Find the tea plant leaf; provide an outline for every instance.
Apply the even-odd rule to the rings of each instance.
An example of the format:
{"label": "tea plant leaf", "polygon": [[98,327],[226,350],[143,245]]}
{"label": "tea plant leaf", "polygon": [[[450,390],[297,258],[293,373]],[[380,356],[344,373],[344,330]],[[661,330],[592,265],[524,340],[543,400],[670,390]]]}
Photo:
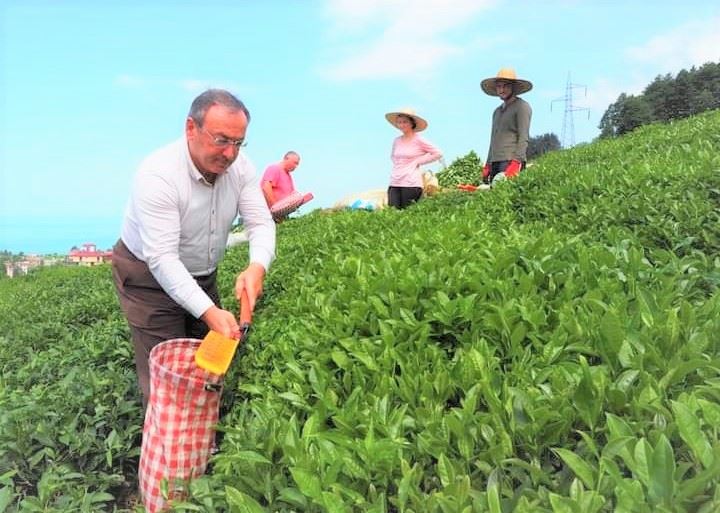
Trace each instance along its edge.
{"label": "tea plant leaf", "polygon": [[592,466],[573,452],[567,449],[561,448],[554,448],[553,450],[570,468],[583,482],[590,489],[594,488],[596,479],[597,470]]}
{"label": "tea plant leaf", "polygon": [[618,438],[623,437],[631,437],[635,434],[632,430],[628,425],[625,420],[618,416],[611,413],[607,413],[606,416],[607,427],[608,427],[610,434],[610,439]]}
{"label": "tea plant leaf", "polygon": [[608,310],[603,316],[600,322],[600,333],[604,342],[610,349],[612,354],[616,354],[619,350],[625,338],[625,329],[620,320],[615,312]]}
{"label": "tea plant leaf", "polygon": [[411,469],[408,463],[404,458],[401,462],[402,477],[398,486],[398,505],[401,511],[404,509],[410,497],[417,498],[417,491],[416,491],[418,478],[421,474],[421,467],[416,462]]}
{"label": "tea plant leaf", "polygon": [[638,303],[642,322],[649,328],[654,327],[654,310],[657,308],[653,308],[654,302],[651,294],[644,290],[640,290],[636,296],[636,299]]}
{"label": "tea plant leaf", "polygon": [[651,467],[649,468],[650,478],[650,482],[648,488],[648,497],[657,504],[670,505],[675,489],[674,473],[676,467],[672,448],[668,440],[663,433],[661,434],[652,453],[651,461]]}
{"label": "tea plant leaf", "polygon": [[670,363],[670,367],[668,371],[658,382],[658,386],[662,389],[666,389],[674,384],[682,382],[687,376],[694,373],[703,368],[713,368],[713,364],[704,359],[696,358],[688,361],[678,362],[677,358],[673,358]]}
{"label": "tea plant leaf", "polygon": [[326,509],[327,513],[347,513],[349,510],[341,497],[331,492],[322,492],[322,503]]}
{"label": "tea plant leaf", "polygon": [[550,506],[551,504],[553,513],[583,513],[580,506],[576,501],[571,499],[554,493],[550,493],[549,496]]}
{"label": "tea plant leaf", "polygon": [[635,437],[625,436],[621,436],[623,437],[618,437],[611,440],[603,447],[602,452],[602,457],[605,458],[611,459],[622,452],[627,452],[627,446],[630,442],[635,440]]}
{"label": "tea plant leaf", "polygon": [[319,478],[312,473],[302,468],[296,467],[291,467],[290,470],[292,476],[300,491],[306,496],[316,501],[321,502],[321,483]]}
{"label": "tea plant leaf", "polygon": [[451,463],[444,453],[440,455],[438,460],[437,467],[438,475],[443,486],[447,487],[455,481],[455,471]]}
{"label": "tea plant leaf", "polygon": [[500,488],[499,471],[497,468],[493,470],[488,478],[487,487],[487,496],[488,506],[490,513],[502,513],[502,508],[500,500]]}
{"label": "tea plant leaf", "polygon": [[596,381],[593,377],[586,359],[584,356],[579,356],[581,377],[574,394],[574,403],[581,417],[590,428],[593,429],[597,420],[597,416],[601,413],[602,401]]}
{"label": "tea plant leaf", "polygon": [[243,461],[255,463],[260,463],[271,464],[272,462],[262,455],[255,451],[246,451],[238,451],[223,457],[228,459],[230,461]]}
{"label": "tea plant leaf", "polygon": [[676,401],[671,401],[672,408],[678,428],[681,437],[690,448],[695,458],[706,468],[710,467],[713,462],[713,454],[712,447],[707,437],[701,428],[700,420],[690,408],[684,404]]}
{"label": "tea plant leaf", "polygon": [[720,426],[720,405],[714,402],[708,401],[704,399],[699,399],[698,403],[701,408],[703,415],[707,421],[709,425]]}
{"label": "tea plant leaf", "polygon": [[645,438],[641,438],[635,446],[634,455],[634,465],[632,469],[636,476],[642,484],[649,488],[651,486],[650,475],[650,468],[652,464],[652,458],[653,450],[652,448]]}
{"label": "tea plant leaf", "polygon": [[248,495],[230,486],[225,486],[225,493],[229,504],[233,513],[262,513],[265,511],[260,504]]}
{"label": "tea plant leaf", "polygon": [[0,513],[4,513],[8,507],[13,501],[15,496],[13,490],[12,486],[2,486],[0,489]]}
{"label": "tea plant leaf", "polygon": [[647,499],[645,496],[642,485],[639,481],[630,479],[622,479],[616,481],[614,493],[617,500],[615,512],[620,513],[649,512],[651,511],[647,504]]}
{"label": "tea plant leaf", "polygon": [[527,328],[523,322],[518,322],[512,332],[510,336],[511,347],[518,347],[525,338],[527,334]]}
{"label": "tea plant leaf", "polygon": [[678,483],[676,497],[681,501],[691,499],[703,493],[712,482],[716,480],[718,475],[720,475],[720,448],[715,448],[714,453],[713,462],[711,466],[699,472],[693,477],[689,479],[683,479]]}
{"label": "tea plant leaf", "polygon": [[287,488],[282,488],[279,492],[279,498],[288,503],[299,508],[304,509],[307,507],[308,501],[305,495],[300,492],[297,488],[285,487]]}

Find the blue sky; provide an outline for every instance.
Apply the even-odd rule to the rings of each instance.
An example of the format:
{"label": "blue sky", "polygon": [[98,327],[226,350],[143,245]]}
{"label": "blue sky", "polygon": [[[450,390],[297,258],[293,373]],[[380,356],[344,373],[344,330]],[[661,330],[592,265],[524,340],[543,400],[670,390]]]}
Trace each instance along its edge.
{"label": "blue sky", "polygon": [[524,96],[534,109],[530,136],[553,132],[561,137],[565,105],[562,100],[570,73],[575,106],[590,109],[574,113],[574,142],[592,141],[605,108],[622,92],[638,93],[657,76],[720,58],[720,4],[716,1],[570,1],[433,0],[97,1],[3,0],[0,11],[0,249],[29,253],[67,252],[71,246],[93,241],[105,249],[116,241],[132,175],[147,152],[180,136],[191,100],[207,87],[229,88],[248,105],[252,115],[246,151],[260,173],[292,148],[303,158],[294,176],[298,190],[314,192],[315,200],[303,209],[329,207],[348,194],[388,186],[391,140],[399,133],[383,119],[385,113],[409,105],[430,122],[424,136],[443,150],[447,164],[474,149],[483,159],[488,149],[490,117],[498,99],[483,94],[478,83],[504,67],[514,67],[520,77],[533,81],[534,89]]}

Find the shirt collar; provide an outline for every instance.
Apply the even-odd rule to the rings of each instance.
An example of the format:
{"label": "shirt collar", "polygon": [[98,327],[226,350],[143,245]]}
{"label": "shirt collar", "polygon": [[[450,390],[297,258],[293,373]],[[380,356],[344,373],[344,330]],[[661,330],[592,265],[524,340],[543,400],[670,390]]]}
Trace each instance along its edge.
{"label": "shirt collar", "polygon": [[[182,139],[183,143],[183,147],[187,170],[193,180],[207,185],[212,186],[212,183],[208,182],[196,166],[193,161],[190,154],[189,149],[187,138],[183,137]],[[219,175],[215,182],[216,183],[220,179]]]}

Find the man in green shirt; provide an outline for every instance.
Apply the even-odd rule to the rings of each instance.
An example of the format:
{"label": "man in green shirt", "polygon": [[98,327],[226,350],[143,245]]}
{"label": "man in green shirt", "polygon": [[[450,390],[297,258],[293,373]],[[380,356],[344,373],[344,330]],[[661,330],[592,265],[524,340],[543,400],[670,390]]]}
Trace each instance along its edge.
{"label": "man in green shirt", "polygon": [[532,83],[526,80],[518,79],[514,70],[510,68],[501,68],[496,77],[484,79],[481,83],[481,87],[486,94],[499,97],[504,102],[493,112],[490,146],[487,159],[483,171],[483,182],[488,183],[499,177],[514,178],[525,166],[529,135],[529,129],[532,112],[530,105],[517,96],[532,89]]}

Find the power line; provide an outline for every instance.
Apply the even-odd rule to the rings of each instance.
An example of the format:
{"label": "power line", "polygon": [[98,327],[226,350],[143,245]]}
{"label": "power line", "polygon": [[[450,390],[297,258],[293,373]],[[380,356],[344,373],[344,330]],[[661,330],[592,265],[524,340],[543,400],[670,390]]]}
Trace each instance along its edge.
{"label": "power line", "polygon": [[552,110],[552,104],[561,100],[565,104],[564,111],[564,117],[561,138],[561,143],[563,148],[568,148],[575,145],[574,123],[573,112],[578,111],[587,111],[589,120],[589,108],[585,107],[579,107],[573,104],[573,89],[583,88],[585,96],[587,96],[587,87],[579,84],[572,84],[570,76],[570,72],[568,72],[565,94],[565,96],[551,101],[551,112]]}

